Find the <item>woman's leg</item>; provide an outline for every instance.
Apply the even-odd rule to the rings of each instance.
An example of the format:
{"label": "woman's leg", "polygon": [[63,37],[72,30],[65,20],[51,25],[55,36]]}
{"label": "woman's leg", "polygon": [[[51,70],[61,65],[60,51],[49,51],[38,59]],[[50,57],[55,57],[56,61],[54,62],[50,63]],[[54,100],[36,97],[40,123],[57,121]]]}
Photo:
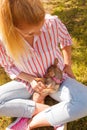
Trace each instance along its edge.
{"label": "woman's leg", "polygon": [[34,117],[29,125],[31,129],[34,128],[42,126],[50,126],[48,125],[56,126],[72,121],[82,117],[87,116],[87,100],[86,102],[87,96],[87,87],[81,84],[75,80],[70,78],[69,78],[65,80],[62,84],[59,91],[56,93],[51,95],[51,97],[52,97],[57,100],[61,102],[49,108],[42,112],[41,112],[35,116]]}
{"label": "woman's leg", "polygon": [[29,118],[38,113],[41,111],[46,110],[44,109],[48,108],[48,105],[38,104],[40,103],[36,103],[33,101],[28,99],[32,96],[31,95],[27,90],[25,84],[17,81],[12,81],[10,82],[9,82],[1,86],[0,87],[0,116],[4,116],[17,117],[27,117]]}
{"label": "woman's leg", "polygon": [[31,117],[33,112],[34,112],[35,108],[35,102],[34,102],[28,99],[31,97],[31,96],[27,90],[25,84],[17,81],[12,81],[10,82],[9,82],[1,86],[0,87],[0,116],[4,116],[19,117]]}

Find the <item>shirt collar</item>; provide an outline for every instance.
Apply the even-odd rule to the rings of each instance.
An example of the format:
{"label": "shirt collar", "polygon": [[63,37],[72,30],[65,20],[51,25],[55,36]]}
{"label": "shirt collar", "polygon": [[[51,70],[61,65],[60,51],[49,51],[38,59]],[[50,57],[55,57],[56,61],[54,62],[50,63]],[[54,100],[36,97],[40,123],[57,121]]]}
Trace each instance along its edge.
{"label": "shirt collar", "polygon": [[[46,14],[45,16],[45,20],[43,25],[41,29],[40,30],[41,32],[45,32],[49,30],[51,26],[51,21],[50,23],[49,19],[51,15],[50,14]],[[34,35],[34,43],[38,40],[39,36],[38,35]]]}
{"label": "shirt collar", "polygon": [[[45,21],[44,24],[40,30],[42,32],[46,32],[47,31]],[[34,43],[38,40],[39,36],[38,35],[34,35]]]}

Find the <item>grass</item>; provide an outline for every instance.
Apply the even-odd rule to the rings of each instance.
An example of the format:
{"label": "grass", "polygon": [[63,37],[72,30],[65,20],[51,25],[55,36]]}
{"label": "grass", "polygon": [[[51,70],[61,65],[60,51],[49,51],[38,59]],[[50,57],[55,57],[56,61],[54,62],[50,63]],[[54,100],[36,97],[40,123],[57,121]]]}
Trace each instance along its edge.
{"label": "grass", "polygon": [[[71,35],[73,40],[72,55],[72,59],[73,63],[72,68],[75,75],[77,79],[78,80],[86,85],[87,85],[87,12],[87,1],[85,0],[43,0],[44,6],[47,12],[50,12],[51,14],[58,15],[59,18],[61,19],[68,29]],[[68,123],[68,130],[87,130],[87,117],[84,117],[84,118],[74,121],[70,123]],[[0,120],[0,130],[5,130],[5,127],[14,119],[7,117],[1,117]],[[2,68],[0,68],[0,84],[3,84],[9,81],[10,80],[7,76],[5,72],[4,72]],[[50,130],[53,128],[49,127],[47,128],[45,127],[43,128],[38,128],[38,130]],[[57,103],[54,101],[49,99],[49,97],[48,97],[46,102],[50,104],[52,104],[52,102]],[[86,100],[85,98],[84,100]]]}

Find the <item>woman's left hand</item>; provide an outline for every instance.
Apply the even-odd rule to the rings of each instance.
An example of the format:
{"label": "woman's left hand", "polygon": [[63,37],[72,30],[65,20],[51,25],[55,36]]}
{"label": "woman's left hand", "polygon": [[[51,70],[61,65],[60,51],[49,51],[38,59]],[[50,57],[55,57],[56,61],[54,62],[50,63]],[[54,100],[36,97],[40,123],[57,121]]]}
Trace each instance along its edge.
{"label": "woman's left hand", "polygon": [[33,89],[37,92],[41,94],[42,92],[46,87],[46,85],[43,85],[45,84],[40,81],[38,82],[34,80],[31,82],[30,83]]}
{"label": "woman's left hand", "polygon": [[68,74],[69,77],[74,78],[75,78],[75,77],[71,68],[71,66],[65,64],[64,70],[63,71],[67,74]]}

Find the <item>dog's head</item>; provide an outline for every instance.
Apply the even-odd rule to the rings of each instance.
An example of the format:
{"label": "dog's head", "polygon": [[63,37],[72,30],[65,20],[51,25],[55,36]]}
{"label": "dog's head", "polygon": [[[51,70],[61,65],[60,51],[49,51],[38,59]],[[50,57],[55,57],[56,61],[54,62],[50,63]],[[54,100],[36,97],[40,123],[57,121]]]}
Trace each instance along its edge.
{"label": "dog's head", "polygon": [[56,58],[55,57],[54,64],[50,66],[47,70],[46,74],[45,75],[46,78],[50,78],[55,77],[59,79],[62,79],[62,71],[58,68],[57,64],[58,66],[58,59]]}

